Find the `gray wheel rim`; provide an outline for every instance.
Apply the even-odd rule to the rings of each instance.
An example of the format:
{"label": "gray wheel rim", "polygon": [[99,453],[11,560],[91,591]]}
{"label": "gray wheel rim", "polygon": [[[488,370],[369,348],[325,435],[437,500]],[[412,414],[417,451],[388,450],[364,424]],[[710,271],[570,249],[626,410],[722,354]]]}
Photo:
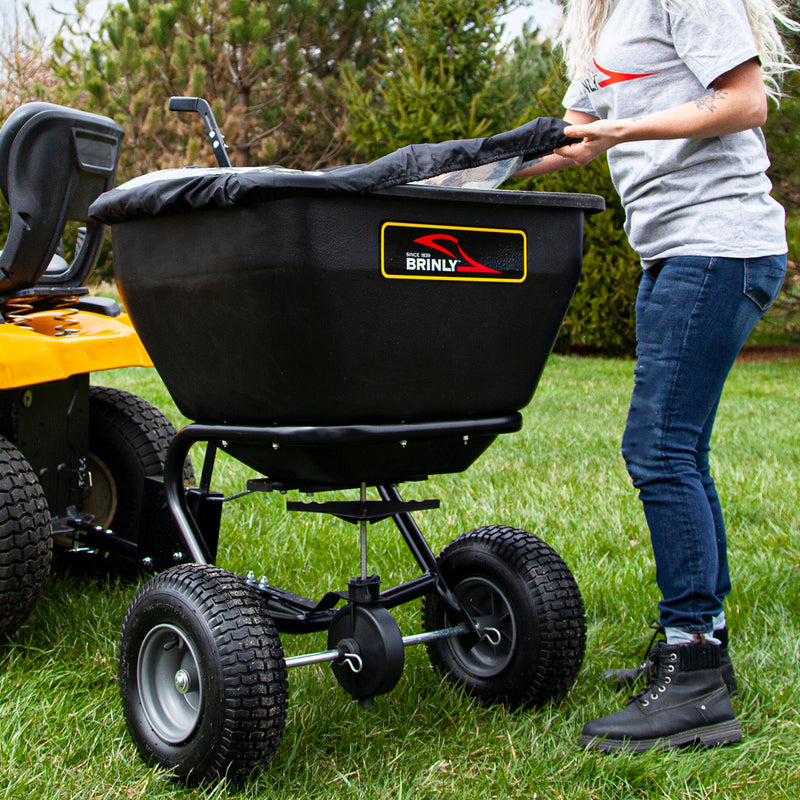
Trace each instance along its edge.
{"label": "gray wheel rim", "polygon": [[164,623],[150,630],[142,643],[138,656],[137,683],[141,705],[148,722],[159,738],[170,744],[179,744],[187,740],[197,727],[202,713],[203,699],[203,676],[196,649],[186,634],[176,626]]}
{"label": "gray wheel rim", "polygon": [[109,527],[116,513],[118,502],[118,496],[116,484],[113,475],[107,465],[95,453],[89,453],[88,460],[88,466],[90,486],[84,497],[83,510],[88,513],[92,514],[94,524],[105,528]]}
{"label": "gray wheel rim", "polygon": [[485,678],[497,675],[509,665],[516,650],[518,633],[515,616],[510,602],[505,594],[494,582],[482,577],[472,577],[462,581],[455,587],[454,592],[464,605],[472,617],[484,630],[491,629],[499,633],[499,641],[496,635],[486,636],[470,647],[466,647],[463,639],[450,639],[449,643],[453,656],[465,670],[478,677]]}

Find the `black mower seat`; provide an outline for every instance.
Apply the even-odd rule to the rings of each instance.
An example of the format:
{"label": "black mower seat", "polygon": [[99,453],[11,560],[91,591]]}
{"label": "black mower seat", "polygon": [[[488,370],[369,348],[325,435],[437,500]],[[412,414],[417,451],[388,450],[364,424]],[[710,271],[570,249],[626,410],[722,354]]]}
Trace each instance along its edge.
{"label": "black mower seat", "polygon": [[[10,207],[10,222],[8,236],[0,253],[0,300],[22,292],[28,294],[37,284],[51,289],[80,287],[94,266],[102,241],[105,226],[89,218],[88,208],[95,199],[113,186],[124,130],[108,118],[43,102],[22,105],[10,115],[0,130],[0,187]],[[73,260],[69,262],[58,252],[65,226],[68,221],[86,222],[86,230],[80,235]]]}

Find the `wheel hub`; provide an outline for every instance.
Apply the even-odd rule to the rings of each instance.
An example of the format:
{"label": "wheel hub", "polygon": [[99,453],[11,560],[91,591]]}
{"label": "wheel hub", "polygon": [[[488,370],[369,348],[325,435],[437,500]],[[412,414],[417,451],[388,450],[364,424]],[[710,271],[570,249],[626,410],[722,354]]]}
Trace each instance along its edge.
{"label": "wheel hub", "polygon": [[498,674],[509,665],[516,649],[518,635],[516,622],[511,603],[502,590],[494,582],[481,577],[472,577],[464,580],[455,587],[454,592],[484,635],[476,642],[472,639],[453,639],[448,643],[455,658],[472,673],[481,677],[490,677]]}
{"label": "wheel hub", "polygon": [[176,690],[181,694],[184,695],[188,693],[190,689],[190,677],[187,671],[183,669],[179,669],[175,674],[174,681]]}
{"label": "wheel hub", "polygon": [[328,648],[340,650],[341,660],[330,665],[336,677],[346,691],[363,705],[370,705],[375,696],[389,692],[399,681],[404,667],[404,645],[400,629],[391,614],[381,606],[360,605],[351,603],[340,610],[329,627],[328,636]]}
{"label": "wheel hub", "polygon": [[179,744],[187,740],[196,728],[201,716],[203,699],[200,661],[193,643],[183,630],[174,625],[165,623],[153,627],[144,638],[138,655],[137,684],[141,708],[150,726],[161,739],[170,744]]}

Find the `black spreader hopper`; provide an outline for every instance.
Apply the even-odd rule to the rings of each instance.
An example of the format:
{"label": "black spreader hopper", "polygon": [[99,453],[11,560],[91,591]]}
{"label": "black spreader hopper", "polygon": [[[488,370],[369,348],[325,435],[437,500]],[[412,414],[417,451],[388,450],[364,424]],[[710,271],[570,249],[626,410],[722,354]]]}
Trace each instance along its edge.
{"label": "black spreader hopper", "polygon": [[[183,415],[202,423],[303,429],[283,442],[268,440],[265,446],[229,442],[234,455],[278,481],[343,485],[396,481],[465,469],[492,440],[492,434],[518,427],[516,412],[530,401],[581,272],[583,217],[604,207],[597,196],[402,185],[369,192],[364,188],[399,180],[397,153],[372,164],[308,173],[277,168],[169,170],[140,178],[104,196],[92,211],[112,225],[115,270],[123,301],[145,346]],[[415,179],[444,168],[471,166],[484,156],[457,142],[415,147],[399,159]],[[492,158],[520,152],[518,142],[504,150],[490,149]]]}

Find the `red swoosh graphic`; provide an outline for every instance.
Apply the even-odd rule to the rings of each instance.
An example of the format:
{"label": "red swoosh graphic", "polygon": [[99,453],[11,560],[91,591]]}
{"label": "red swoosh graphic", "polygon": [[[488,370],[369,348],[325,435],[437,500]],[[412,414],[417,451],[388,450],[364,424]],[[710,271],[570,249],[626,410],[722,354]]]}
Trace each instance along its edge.
{"label": "red swoosh graphic", "polygon": [[459,244],[457,238],[450,235],[442,234],[432,234],[414,240],[414,242],[440,251],[448,255],[453,258],[459,258],[455,254],[443,246],[438,244],[436,240],[443,240],[455,243],[456,246],[462,258],[472,266],[459,266],[456,272],[477,273],[486,273],[501,274],[501,270],[496,270],[482,264],[469,257],[463,250]]}
{"label": "red swoosh graphic", "polygon": [[594,67],[609,78],[598,83],[598,86],[602,88],[612,84],[624,82],[654,75],[654,72],[637,74],[616,72],[603,68],[594,59]]}

